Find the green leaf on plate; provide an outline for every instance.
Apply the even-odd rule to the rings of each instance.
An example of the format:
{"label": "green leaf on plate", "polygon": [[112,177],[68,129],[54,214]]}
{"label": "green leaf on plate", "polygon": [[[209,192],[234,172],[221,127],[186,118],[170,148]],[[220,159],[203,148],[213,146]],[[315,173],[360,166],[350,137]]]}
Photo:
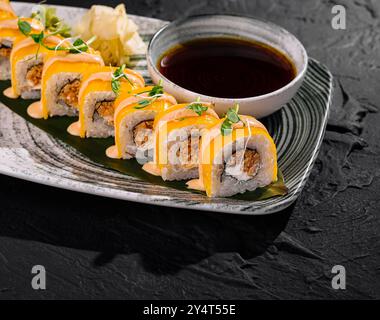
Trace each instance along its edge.
{"label": "green leaf on plate", "polygon": [[[164,181],[159,177],[151,175],[144,171],[141,166],[135,159],[125,160],[110,159],[105,154],[105,150],[110,146],[114,144],[114,138],[103,139],[99,138],[88,138],[84,139],[68,134],[66,130],[69,125],[77,120],[75,117],[54,117],[47,120],[37,119],[30,118],[27,114],[26,109],[34,100],[13,99],[9,99],[1,93],[10,86],[10,81],[0,81],[0,101],[10,109],[34,125],[77,150],[94,162],[105,167],[143,180],[151,183],[180,190],[188,190],[188,192],[199,193],[199,192],[187,189],[186,185],[186,181]],[[231,198],[251,201],[262,200],[277,196],[282,196],[288,193],[282,175],[279,171],[278,181],[264,188],[260,188],[254,191],[234,196]]]}

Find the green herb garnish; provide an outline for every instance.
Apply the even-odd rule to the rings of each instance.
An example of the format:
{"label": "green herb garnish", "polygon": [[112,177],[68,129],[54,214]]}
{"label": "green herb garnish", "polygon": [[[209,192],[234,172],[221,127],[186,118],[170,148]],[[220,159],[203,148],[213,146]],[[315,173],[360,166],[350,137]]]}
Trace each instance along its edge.
{"label": "green herb garnish", "polygon": [[36,11],[32,13],[31,17],[40,21],[45,25],[45,29],[55,34],[58,34],[63,37],[66,38],[71,36],[70,32],[71,28],[62,20],[56,15],[56,9],[42,5],[39,5]]}
{"label": "green herb garnish", "polygon": [[231,134],[232,130],[232,125],[239,122],[241,120],[238,114],[239,107],[238,103],[237,105],[236,103],[234,107],[229,109],[226,114],[225,119],[222,124],[221,128],[221,132],[223,136],[225,136]]}
{"label": "green herb garnish", "polygon": [[159,80],[159,81],[158,85],[154,86],[150,91],[148,94],[150,96],[162,95],[164,93],[162,85],[162,80]]}
{"label": "green herb garnish", "polygon": [[139,96],[144,93],[146,93],[148,94],[148,98],[147,98],[140,100],[134,108],[136,109],[140,109],[144,108],[153,103],[157,100],[157,98],[161,97],[164,93],[162,85],[162,80],[160,80],[158,84],[154,86],[151,90],[144,91],[137,94],[134,96]]}
{"label": "green herb garnish", "polygon": [[133,87],[134,85],[127,76],[124,72],[126,66],[124,63],[123,65],[116,69],[112,76],[111,86],[113,91],[116,95],[119,95],[121,85],[120,80],[121,79],[126,79]]}
{"label": "green herb garnish", "polygon": [[146,107],[155,101],[155,98],[153,102],[153,99],[148,100],[150,99],[142,99],[144,100],[140,100],[137,104],[138,105],[133,108],[137,109],[141,109]]}
{"label": "green herb garnish", "polygon": [[18,27],[21,33],[26,36],[29,36],[32,30],[32,28],[30,24],[26,21],[23,21],[19,19],[18,22]]}
{"label": "green herb garnish", "polygon": [[86,52],[88,51],[88,46],[86,42],[79,38],[75,40],[73,44],[73,47],[69,49],[69,52],[75,54],[75,53]]}
{"label": "green herb garnish", "polygon": [[186,108],[191,110],[194,111],[197,115],[201,116],[203,112],[207,111],[208,109],[208,107],[203,105],[203,104],[199,102],[200,100],[200,98],[198,98],[196,102],[190,103]]}
{"label": "green herb garnish", "polygon": [[58,45],[54,47],[49,46],[45,44],[44,40],[49,37],[58,34],[58,32],[46,34],[42,31],[37,34],[31,33],[32,29],[31,25],[27,21],[23,21],[19,19],[18,22],[18,27],[21,33],[30,38],[34,40],[33,41],[39,45],[37,52],[37,54],[41,46],[49,50],[56,51],[66,51],[69,53],[75,54],[80,53],[87,52],[89,47],[88,48],[88,43],[93,42],[94,38],[90,39],[87,43],[80,38],[76,39],[72,45],[68,46],[62,46]]}
{"label": "green herb garnish", "polygon": [[41,33],[37,34],[30,34],[30,36],[34,41],[34,42],[38,44],[42,42],[44,38],[44,33],[42,30]]}

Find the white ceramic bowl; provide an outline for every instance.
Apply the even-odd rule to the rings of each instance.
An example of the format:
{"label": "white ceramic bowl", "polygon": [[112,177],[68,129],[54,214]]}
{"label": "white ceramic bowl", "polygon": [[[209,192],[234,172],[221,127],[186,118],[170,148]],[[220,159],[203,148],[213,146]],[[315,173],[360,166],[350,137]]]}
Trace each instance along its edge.
{"label": "white ceramic bowl", "polygon": [[[246,17],[229,15],[199,15],[177,20],[165,26],[158,31],[151,40],[148,47],[147,56],[148,69],[154,83],[162,79],[164,90],[174,96],[180,102],[191,102],[200,97],[201,101],[214,103],[216,111],[220,115],[224,114],[235,103],[239,103],[239,113],[253,116],[260,118],[268,115],[278,110],[293,97],[301,85],[307,69],[308,57],[304,47],[296,37],[284,29],[274,24]],[[198,39],[225,36],[258,41],[273,47],[287,56],[293,63],[296,69],[296,77],[285,86],[275,91],[263,95],[246,98],[236,99],[213,97],[197,93],[177,85],[162,75],[158,69],[157,64],[162,55],[174,46],[191,40]]]}

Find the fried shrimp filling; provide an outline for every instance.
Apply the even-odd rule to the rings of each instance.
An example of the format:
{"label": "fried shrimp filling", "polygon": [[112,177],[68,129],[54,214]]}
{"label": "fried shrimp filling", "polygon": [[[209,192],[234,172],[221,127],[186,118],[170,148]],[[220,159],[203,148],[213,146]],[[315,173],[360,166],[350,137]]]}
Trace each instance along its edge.
{"label": "fried shrimp filling", "polygon": [[60,91],[58,95],[57,101],[62,103],[70,107],[77,107],[78,105],[78,98],[79,90],[81,82],[80,80],[76,79],[63,86]]}
{"label": "fried shrimp filling", "polygon": [[152,137],[153,127],[153,120],[146,120],[148,121],[143,121],[136,125],[133,130],[133,136],[135,143],[137,147],[144,147],[147,143],[151,141]]}
{"label": "fried shrimp filling", "polygon": [[176,152],[176,155],[178,159],[180,164],[190,168],[198,165],[198,154],[200,137],[197,135],[193,135],[195,136],[189,136],[187,140],[180,142],[179,148]]}
{"label": "fried shrimp filling", "polygon": [[113,125],[114,117],[114,102],[113,100],[111,101],[104,101],[98,102],[95,106],[95,111],[97,115],[101,117],[106,121],[108,125]]}
{"label": "fried shrimp filling", "polygon": [[239,180],[245,181],[251,179],[256,176],[260,168],[260,161],[261,163],[260,154],[255,150],[248,149],[244,150],[241,150],[234,153],[232,155],[225,164],[225,174],[233,177]]}
{"label": "fried shrimp filling", "polygon": [[0,44],[0,56],[2,57],[9,58],[11,53],[12,48],[10,47],[5,46]]}
{"label": "fried shrimp filling", "polygon": [[42,75],[43,63],[41,63],[31,67],[27,72],[26,74],[26,78],[29,84],[33,85],[31,86],[36,86],[40,84],[41,82]]}

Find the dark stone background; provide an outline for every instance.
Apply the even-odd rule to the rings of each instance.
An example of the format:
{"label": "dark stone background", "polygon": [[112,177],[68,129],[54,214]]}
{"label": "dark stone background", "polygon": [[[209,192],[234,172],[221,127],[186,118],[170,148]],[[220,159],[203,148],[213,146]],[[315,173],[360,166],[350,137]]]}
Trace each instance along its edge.
{"label": "dark stone background", "polygon": [[[232,298],[243,299],[314,298],[341,299],[356,298],[365,299],[380,298],[380,209],[380,132],[379,93],[380,71],[380,0],[331,1],[205,0],[129,0],[126,7],[129,13],[171,20],[187,14],[210,12],[243,13],[270,20],[285,27],[298,36],[305,45],[310,55],[327,64],[336,77],[336,90],[332,111],[322,149],[307,185],[295,205],[284,212],[262,217],[245,217],[156,207],[108,199],[50,188],[0,175],[0,298],[62,299],[71,298],[180,298]],[[339,2],[347,7],[347,31],[336,31],[331,28],[331,7]],[[43,264],[47,271],[47,290],[36,292],[30,286],[32,265]],[[347,273],[347,289],[342,292],[331,289],[331,267],[337,264],[345,266]],[[71,1],[57,0],[48,3],[92,5],[93,1]],[[108,1],[109,5],[120,1]]]}

